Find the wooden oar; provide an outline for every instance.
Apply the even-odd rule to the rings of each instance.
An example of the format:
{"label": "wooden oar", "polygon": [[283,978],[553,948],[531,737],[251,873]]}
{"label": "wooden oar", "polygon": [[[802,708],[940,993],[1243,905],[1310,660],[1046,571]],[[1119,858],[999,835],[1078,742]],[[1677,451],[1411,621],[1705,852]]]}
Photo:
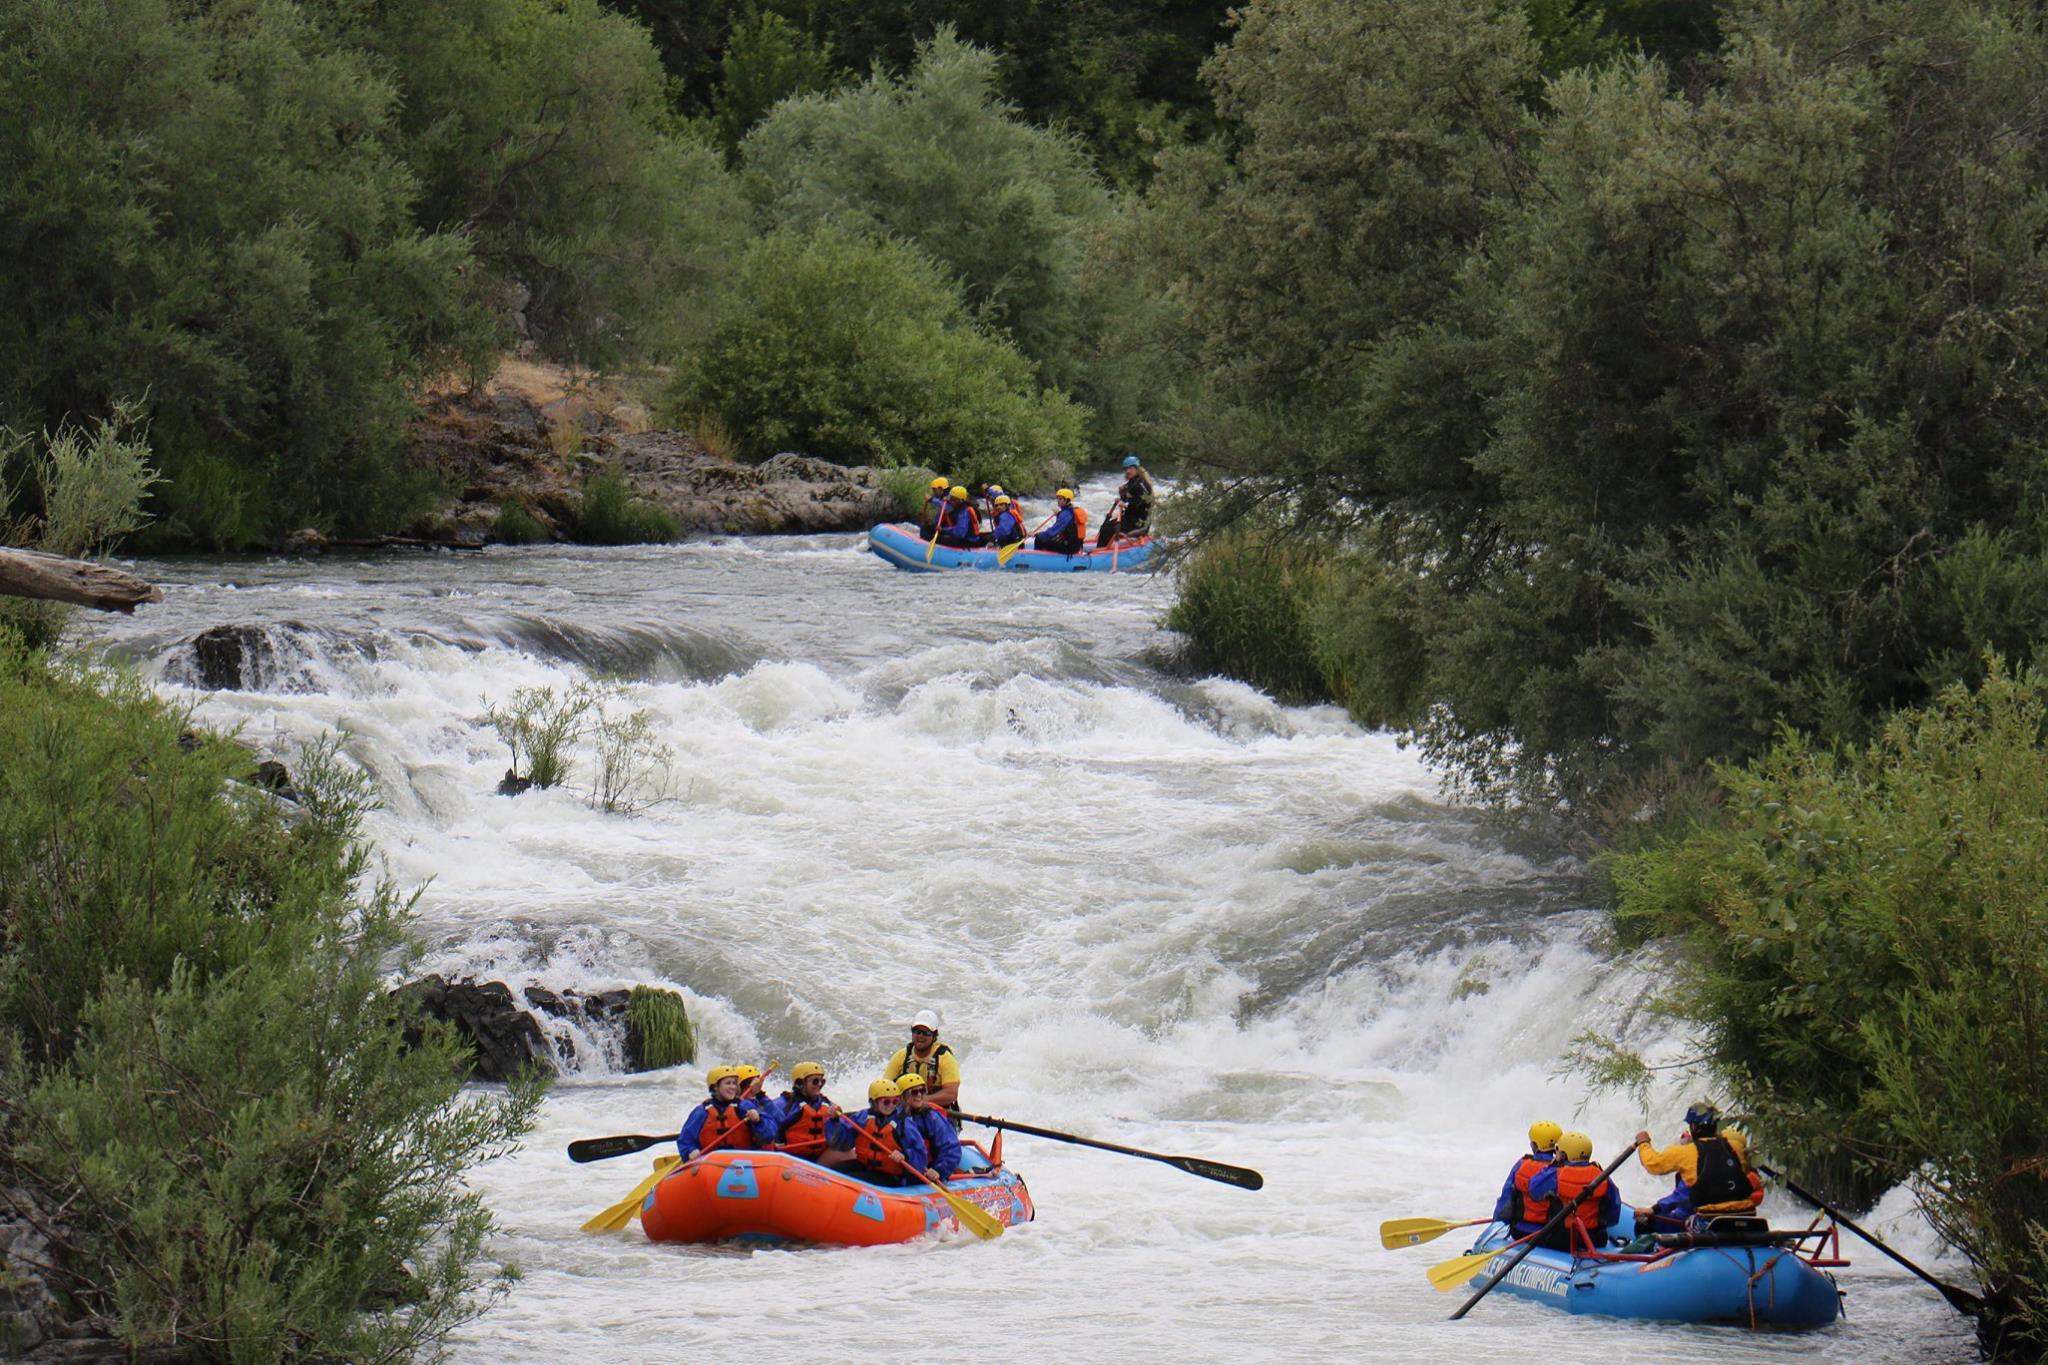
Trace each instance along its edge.
{"label": "wooden oar", "polygon": [[1939,1280],[1862,1228],[1838,1210],[1825,1203],[1770,1166],[1757,1162],[1756,1169],[1779,1181],[1791,1192],[1823,1212],[1935,1289],[1958,1311],[1974,1315],[1983,1312],[1986,1303],[1979,1296]]}
{"label": "wooden oar", "polygon": [[1385,1221],[1379,1226],[1383,1248],[1398,1249],[1431,1241],[1451,1230],[1491,1223],[1491,1218],[1460,1221],[1450,1221],[1428,1218],[1406,1218]]}
{"label": "wooden oar", "polygon": [[[1511,1245],[1519,1247],[1511,1259],[1450,1316],[1452,1321],[1459,1320],[1555,1229],[1563,1224],[1583,1201],[1609,1181],[1616,1170],[1637,1153],[1635,1146],[1631,1144],[1603,1170],[1599,1178],[1591,1182],[1552,1216],[1538,1232]],[[1504,1247],[1490,1252],[1461,1258],[1432,1267],[1429,1273],[1432,1284],[1443,1291],[1470,1277],[1484,1262],[1508,1248]],[[1459,1262],[1471,1262],[1456,1278],[1440,1283],[1438,1273]]]}
{"label": "wooden oar", "polygon": [[1263,1188],[1263,1176],[1257,1171],[1192,1156],[1163,1154],[1086,1138],[1071,1134],[1039,1128],[1007,1119],[951,1111],[956,1119],[999,1129],[1004,1129],[1162,1162],[1194,1175],[1251,1190]]}
{"label": "wooden oar", "polygon": [[626,1197],[592,1217],[581,1227],[584,1232],[614,1232],[625,1228],[640,1211],[647,1193],[681,1162],[680,1156],[666,1155],[655,1159],[653,1172],[639,1183]]}

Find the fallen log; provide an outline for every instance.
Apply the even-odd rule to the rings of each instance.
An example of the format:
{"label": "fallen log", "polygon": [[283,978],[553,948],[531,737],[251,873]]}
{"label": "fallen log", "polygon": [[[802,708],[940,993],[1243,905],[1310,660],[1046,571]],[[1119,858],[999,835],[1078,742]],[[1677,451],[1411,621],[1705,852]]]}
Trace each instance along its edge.
{"label": "fallen log", "polygon": [[110,566],[21,549],[0,548],[0,595],[57,601],[102,610],[129,613],[139,604],[162,600],[162,590],[152,583]]}

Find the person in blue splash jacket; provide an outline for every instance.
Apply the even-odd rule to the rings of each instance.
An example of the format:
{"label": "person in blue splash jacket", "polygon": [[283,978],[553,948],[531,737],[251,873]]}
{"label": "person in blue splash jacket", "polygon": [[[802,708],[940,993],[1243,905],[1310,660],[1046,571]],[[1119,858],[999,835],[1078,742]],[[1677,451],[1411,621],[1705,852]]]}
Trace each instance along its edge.
{"label": "person in blue splash jacket", "polygon": [[1553,1202],[1552,1212],[1590,1190],[1586,1198],[1540,1244],[1548,1248],[1569,1252],[1603,1248],[1620,1215],[1620,1193],[1592,1158],[1593,1145],[1589,1136],[1575,1132],[1563,1134],[1558,1143],[1558,1160],[1530,1179],[1531,1196]]}
{"label": "person in blue splash jacket", "polygon": [[929,1164],[928,1150],[921,1132],[907,1125],[896,1080],[875,1080],[868,1085],[869,1108],[850,1115],[840,1114],[827,1127],[828,1146],[821,1159],[828,1166],[859,1166],[855,1173],[876,1184],[893,1185],[916,1182],[902,1171],[904,1162],[920,1172]]}
{"label": "person in blue splash jacket", "polygon": [[1532,1198],[1529,1185],[1537,1174],[1549,1168],[1556,1161],[1557,1145],[1563,1130],[1556,1123],[1545,1120],[1532,1124],[1529,1130],[1530,1152],[1520,1157],[1507,1176],[1492,1215],[1495,1220],[1509,1224],[1516,1236],[1521,1237],[1539,1230],[1553,1212],[1550,1202]]}
{"label": "person in blue splash jacket", "polygon": [[774,1132],[760,1106],[751,1098],[740,1098],[740,1068],[720,1065],[707,1073],[708,1098],[693,1109],[682,1125],[676,1145],[686,1161],[710,1151],[723,1149],[748,1150],[773,1140]]}
{"label": "person in blue splash jacket", "polygon": [[928,1105],[926,1081],[919,1073],[912,1072],[898,1078],[896,1082],[902,1093],[906,1129],[916,1129],[925,1143],[930,1157],[929,1165],[922,1168],[936,1180],[946,1180],[960,1168],[961,1147],[952,1123],[941,1112]]}

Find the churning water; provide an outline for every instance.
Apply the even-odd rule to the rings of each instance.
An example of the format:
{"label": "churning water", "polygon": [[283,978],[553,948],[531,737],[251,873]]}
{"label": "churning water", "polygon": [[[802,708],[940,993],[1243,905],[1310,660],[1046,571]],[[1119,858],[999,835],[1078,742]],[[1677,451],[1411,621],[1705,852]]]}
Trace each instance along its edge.
{"label": "churning water", "polygon": [[[1444,800],[1418,759],[1328,708],[1286,708],[1239,684],[1169,672],[1168,585],[1156,576],[904,575],[865,553],[860,537],[834,536],[608,550],[544,548],[449,556],[147,562],[168,599],[131,620],[85,625],[213,722],[281,751],[337,729],[384,801],[370,828],[392,875],[427,887],[419,908],[428,969],[579,988],[669,982],[686,992],[707,1062],[823,1059],[840,1099],[858,1099],[918,1007],[938,1008],[964,1067],[966,1108],[1159,1151],[1204,1155],[1264,1172],[1257,1194],[1204,1181],[1158,1164],[1012,1134],[1006,1152],[1033,1189],[1040,1220],[1000,1238],[853,1251],[696,1251],[577,1230],[645,1173],[647,1155],[576,1167],[561,1149],[579,1135],[671,1131],[700,1092],[701,1070],[623,1077],[584,1045],[523,1152],[478,1171],[524,1279],[455,1343],[461,1360],[665,1360],[715,1349],[762,1360],[903,1354],[1003,1361],[1614,1359],[1674,1354],[1729,1360],[1969,1360],[1973,1341],[1939,1299],[1852,1241],[1847,1322],[1804,1338],[1576,1319],[1498,1296],[1455,1325],[1421,1273],[1463,1242],[1383,1252],[1375,1228],[1389,1216],[1483,1216],[1532,1118],[1586,1127],[1604,1154],[1642,1123],[1670,1137],[1675,1093],[1650,1115],[1554,1076],[1557,1054],[1581,1031],[1618,1032],[1675,1056],[1683,1047],[1637,1008],[1654,964],[1610,961],[1573,865],[1530,860]],[[636,816],[599,813],[570,790],[494,796],[508,754],[479,715],[523,685],[564,687],[597,675],[623,678],[673,756],[673,800]],[[198,691],[189,640],[218,624],[256,628],[254,690]],[[1937,1251],[1901,1194],[1872,1219],[1913,1255]],[[1659,1192],[1639,1170],[1621,1184],[1640,1203]]]}

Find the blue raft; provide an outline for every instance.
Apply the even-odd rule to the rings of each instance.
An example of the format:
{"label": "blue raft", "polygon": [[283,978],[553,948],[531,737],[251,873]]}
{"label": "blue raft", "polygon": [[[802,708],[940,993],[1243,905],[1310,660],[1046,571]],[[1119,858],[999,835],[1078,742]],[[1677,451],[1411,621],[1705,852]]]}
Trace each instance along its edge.
{"label": "blue raft", "polygon": [[869,531],[869,549],[899,569],[922,572],[946,569],[1015,570],[1046,572],[1113,572],[1135,569],[1144,564],[1152,548],[1150,536],[1135,537],[1100,549],[1090,547],[1073,556],[1028,548],[1014,553],[1007,564],[999,564],[995,548],[959,549],[942,546],[934,548],[918,534],[917,527],[900,524],[879,524]]}
{"label": "blue raft", "polygon": [[[1539,1247],[1507,1272],[1495,1290],[1573,1313],[1661,1321],[1807,1330],[1827,1326],[1841,1315],[1840,1293],[1832,1275],[1812,1264],[1796,1245],[1699,1245],[1664,1249],[1651,1256],[1627,1258],[1583,1257]],[[1473,1247],[1476,1252],[1490,1250],[1514,1240],[1505,1224],[1491,1224]],[[1617,1238],[1632,1236],[1633,1213],[1624,1205]],[[1475,1290],[1502,1272],[1489,1268],[1470,1283]],[[1513,1258],[1509,1252],[1496,1259],[1501,1264]]]}

